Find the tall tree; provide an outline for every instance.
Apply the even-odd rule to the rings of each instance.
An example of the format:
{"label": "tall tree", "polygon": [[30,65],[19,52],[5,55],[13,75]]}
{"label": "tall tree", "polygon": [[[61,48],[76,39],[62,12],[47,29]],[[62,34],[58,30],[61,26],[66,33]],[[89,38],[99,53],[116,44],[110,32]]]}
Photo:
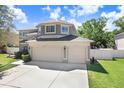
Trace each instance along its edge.
{"label": "tall tree", "polygon": [[13,22],[13,18],[15,17],[13,12],[9,7],[4,5],[0,5],[0,48],[2,48],[6,43],[6,35],[7,33],[5,32],[10,30],[10,28],[13,28],[14,27]]}
{"label": "tall tree", "polygon": [[107,49],[108,48],[115,48],[115,37],[114,39],[115,35],[113,32],[105,32],[105,36],[104,36],[106,40]]}
{"label": "tall tree", "polygon": [[117,27],[119,28],[114,30],[114,34],[118,34],[122,32],[124,32],[124,16],[122,17],[121,17],[117,20],[112,23]]}
{"label": "tall tree", "polygon": [[105,32],[107,31],[104,29],[106,25],[107,19],[104,17],[103,17],[96,19],[92,19],[87,21],[84,23],[81,24],[83,25],[78,28],[78,34],[83,37],[94,40],[94,41],[95,42],[91,43],[91,47],[94,48],[102,48],[113,47],[113,44],[111,44],[109,45],[108,41],[110,38],[111,37],[108,37],[112,35]]}
{"label": "tall tree", "polygon": [[9,8],[9,7],[4,5],[0,5],[0,29],[5,30],[9,30],[10,27],[14,27],[13,22],[13,18],[15,17],[14,14],[13,10]]}

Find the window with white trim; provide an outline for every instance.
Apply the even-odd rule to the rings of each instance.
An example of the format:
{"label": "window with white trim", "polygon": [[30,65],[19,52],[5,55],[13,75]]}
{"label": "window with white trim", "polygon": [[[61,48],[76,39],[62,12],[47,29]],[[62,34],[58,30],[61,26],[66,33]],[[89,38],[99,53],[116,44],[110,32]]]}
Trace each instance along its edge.
{"label": "window with white trim", "polygon": [[50,25],[46,26],[45,32],[48,33],[55,33],[55,25]]}
{"label": "window with white trim", "polygon": [[64,34],[69,34],[69,26],[65,25],[61,25],[61,33]]}

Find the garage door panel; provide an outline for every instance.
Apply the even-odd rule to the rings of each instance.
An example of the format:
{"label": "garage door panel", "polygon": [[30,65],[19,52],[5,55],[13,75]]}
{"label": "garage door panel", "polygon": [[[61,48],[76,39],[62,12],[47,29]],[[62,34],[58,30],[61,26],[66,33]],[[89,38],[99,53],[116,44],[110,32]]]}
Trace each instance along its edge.
{"label": "garage door panel", "polygon": [[72,46],[69,48],[69,58],[68,59],[69,63],[85,63],[86,56],[85,58],[86,55],[85,52],[85,48],[82,46],[74,46],[76,47]]}
{"label": "garage door panel", "polygon": [[31,50],[33,50],[32,53],[32,58],[33,60],[44,61],[51,61],[58,62],[62,62],[62,57],[63,59],[62,54],[62,47],[48,46],[50,47],[46,46],[41,46],[43,47],[39,47],[35,48],[35,47]]}
{"label": "garage door panel", "polygon": [[[55,62],[64,62],[66,61],[64,61],[64,46],[42,46],[38,47],[32,47],[32,51],[31,56],[32,54],[32,60],[42,61]],[[87,52],[85,47],[83,46],[68,46],[67,51],[67,59],[66,63],[67,62],[70,63],[86,63],[86,52]]]}

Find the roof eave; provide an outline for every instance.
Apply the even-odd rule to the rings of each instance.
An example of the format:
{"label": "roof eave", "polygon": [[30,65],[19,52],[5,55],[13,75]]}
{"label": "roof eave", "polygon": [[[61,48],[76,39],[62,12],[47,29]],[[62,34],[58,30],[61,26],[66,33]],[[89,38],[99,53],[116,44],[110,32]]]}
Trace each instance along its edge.
{"label": "roof eave", "polygon": [[53,22],[49,23],[50,22],[46,23],[41,23],[37,25],[36,26],[36,27],[47,24],[56,24],[57,23],[70,25],[75,25],[71,23],[65,23],[59,22],[55,22],[51,23]]}

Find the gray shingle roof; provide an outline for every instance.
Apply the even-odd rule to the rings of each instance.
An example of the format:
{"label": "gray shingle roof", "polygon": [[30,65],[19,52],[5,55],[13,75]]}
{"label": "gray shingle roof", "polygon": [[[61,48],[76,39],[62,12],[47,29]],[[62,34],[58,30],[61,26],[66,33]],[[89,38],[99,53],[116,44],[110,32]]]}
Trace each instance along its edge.
{"label": "gray shingle roof", "polygon": [[115,38],[115,39],[119,39],[124,38],[124,32],[121,33],[116,35]]}
{"label": "gray shingle roof", "polygon": [[33,27],[34,28],[30,28],[18,29],[18,31],[27,31],[32,30],[33,32],[33,30],[36,31],[37,31],[37,28]]}
{"label": "gray shingle roof", "polygon": [[91,42],[93,41],[85,38],[84,38],[73,35],[68,35],[58,38],[38,38],[35,40],[40,41],[87,41]]}

